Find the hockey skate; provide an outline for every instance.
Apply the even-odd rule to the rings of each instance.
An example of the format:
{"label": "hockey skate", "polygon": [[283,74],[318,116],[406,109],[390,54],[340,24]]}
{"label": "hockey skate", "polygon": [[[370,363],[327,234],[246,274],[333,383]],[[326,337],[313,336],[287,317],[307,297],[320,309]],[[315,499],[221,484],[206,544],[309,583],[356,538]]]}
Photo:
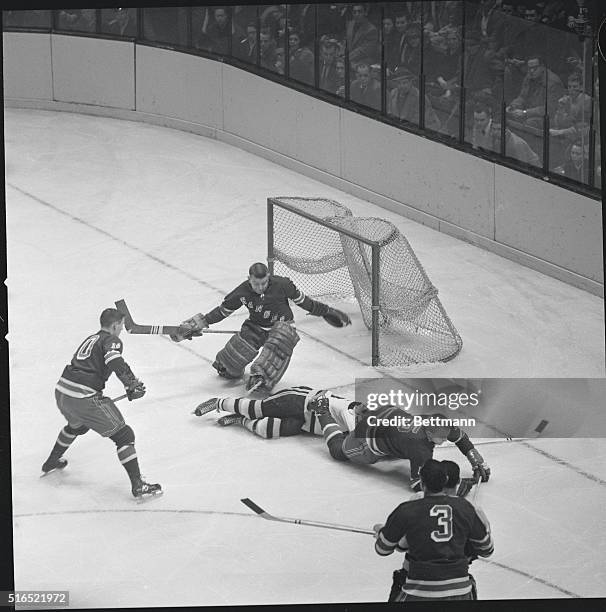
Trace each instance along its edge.
{"label": "hockey skate", "polygon": [[141,478],[140,478],[132,484],[132,493],[138,503],[145,501],[154,497],[161,496],[163,492],[160,484],[151,484],[147,483]]}
{"label": "hockey skate", "polygon": [[197,416],[201,416],[215,410],[219,413],[219,398],[211,398],[199,404],[193,412],[193,414]]}
{"label": "hockey skate", "polygon": [[53,458],[49,457],[42,467],[42,471],[41,478],[52,472],[56,470],[61,470],[65,468],[68,463],[66,459],[62,457],[57,458]]}
{"label": "hockey skate", "polygon": [[229,414],[222,417],[217,420],[218,424],[225,427],[236,423],[241,424],[244,418],[242,415],[233,413],[234,414]]}

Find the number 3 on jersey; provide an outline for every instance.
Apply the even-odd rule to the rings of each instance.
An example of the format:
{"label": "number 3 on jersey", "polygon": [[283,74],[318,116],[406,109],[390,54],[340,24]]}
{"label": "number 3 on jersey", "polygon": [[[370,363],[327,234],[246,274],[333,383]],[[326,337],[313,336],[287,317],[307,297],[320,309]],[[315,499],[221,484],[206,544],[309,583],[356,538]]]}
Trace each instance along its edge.
{"label": "number 3 on jersey", "polygon": [[89,358],[92,352],[93,347],[96,342],[99,338],[99,335],[93,335],[86,339],[81,345],[78,350],[76,354],[76,359],[80,360],[84,360]]}
{"label": "number 3 on jersey", "polygon": [[452,507],[448,505],[433,505],[430,510],[430,516],[434,516],[438,517],[437,522],[439,529],[431,532],[431,539],[437,542],[445,542],[450,540],[453,536],[452,515]]}

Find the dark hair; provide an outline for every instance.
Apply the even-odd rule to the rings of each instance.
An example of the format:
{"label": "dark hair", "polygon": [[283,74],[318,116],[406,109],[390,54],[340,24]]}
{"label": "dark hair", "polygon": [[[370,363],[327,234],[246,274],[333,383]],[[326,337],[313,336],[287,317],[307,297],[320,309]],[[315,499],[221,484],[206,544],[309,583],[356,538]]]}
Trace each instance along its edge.
{"label": "dark hair", "polygon": [[124,320],[124,315],[115,308],[107,308],[101,313],[100,318],[100,323],[101,327],[108,327],[114,323],[120,321]]}
{"label": "dark hair", "polygon": [[448,460],[440,461],[445,468],[448,480],[445,486],[448,488],[453,488],[459,483],[460,479],[460,467],[456,462]]}
{"label": "dark hair", "polygon": [[479,101],[477,102],[476,102],[473,108],[473,112],[476,113],[486,113],[488,117],[491,117],[493,113],[492,114],[492,109],[489,105],[484,102]]}
{"label": "dark hair", "polygon": [[252,265],[249,269],[249,276],[256,278],[262,278],[266,277],[269,273],[267,266],[264,263],[258,262]]}
{"label": "dark hair", "polygon": [[442,464],[442,462],[432,459],[428,459],[424,464],[420,470],[420,474],[422,482],[431,493],[438,493],[442,491],[446,485],[448,480],[448,476],[445,468]]}

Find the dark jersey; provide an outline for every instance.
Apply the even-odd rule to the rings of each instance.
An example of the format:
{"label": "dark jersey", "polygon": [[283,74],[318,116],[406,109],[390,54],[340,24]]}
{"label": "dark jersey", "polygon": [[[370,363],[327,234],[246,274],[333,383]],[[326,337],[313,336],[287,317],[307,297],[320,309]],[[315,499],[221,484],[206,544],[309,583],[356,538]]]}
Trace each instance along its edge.
{"label": "dark jersey", "polygon": [[294,284],[289,278],[277,276],[271,276],[266,291],[262,294],[257,294],[252,288],[248,280],[242,283],[227,295],[220,306],[209,312],[205,317],[209,324],[215,323],[225,318],[244,305],[249,311],[249,318],[251,322],[263,327],[270,327],[277,321],[292,321],[294,317],[289,304],[289,299],[299,306],[310,301]]}
{"label": "dark jersey", "polygon": [[65,367],[56,387],[60,391],[65,394],[77,398],[88,397],[103,390],[106,382],[113,371],[124,363],[122,356],[123,342],[116,336],[104,330],[100,330],[95,334],[88,336],[80,345],[76,351],[69,365]]}
{"label": "dark jersey", "polygon": [[[467,578],[469,563],[467,555],[471,550],[480,556],[486,557],[492,554],[494,548],[489,524],[483,512],[464,498],[443,494],[433,495],[426,493],[423,497],[410,500],[399,505],[390,515],[379,533],[375,543],[375,549],[378,554],[384,556],[407,547],[408,575],[404,591],[423,596],[447,596],[444,590],[459,590],[459,593],[449,592],[449,595],[466,593],[472,588]],[[425,591],[433,591],[436,595],[428,595]]]}
{"label": "dark jersey", "polygon": [[[369,424],[369,418],[378,419],[390,419],[395,416],[410,419],[410,414],[401,409],[390,406],[385,406],[365,413],[361,421],[356,426],[356,436],[365,437],[370,450],[377,455],[409,459],[411,467],[411,479],[413,483],[419,479],[419,470],[426,461],[433,457],[434,443],[428,439],[425,427],[421,426],[393,426],[373,425]],[[466,433],[458,427],[451,427],[446,438],[457,445],[465,456],[473,446]]]}

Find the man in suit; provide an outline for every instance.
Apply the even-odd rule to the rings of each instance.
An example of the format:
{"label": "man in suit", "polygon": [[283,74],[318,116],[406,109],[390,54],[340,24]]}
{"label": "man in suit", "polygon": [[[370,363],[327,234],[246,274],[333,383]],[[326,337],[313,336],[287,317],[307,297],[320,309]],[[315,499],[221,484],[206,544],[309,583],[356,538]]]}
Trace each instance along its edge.
{"label": "man in suit", "polygon": [[370,65],[379,59],[379,39],[376,27],[370,22],[366,16],[366,7],[362,4],[354,4],[352,7],[352,19],[347,23],[346,34],[347,47],[349,56],[349,60],[354,70],[359,63],[366,63]]}
{"label": "man in suit", "polygon": [[379,82],[371,78],[369,65],[365,63],[359,63],[356,69],[356,79],[351,83],[350,90],[350,99],[359,104],[379,110],[381,106],[381,86]]}

